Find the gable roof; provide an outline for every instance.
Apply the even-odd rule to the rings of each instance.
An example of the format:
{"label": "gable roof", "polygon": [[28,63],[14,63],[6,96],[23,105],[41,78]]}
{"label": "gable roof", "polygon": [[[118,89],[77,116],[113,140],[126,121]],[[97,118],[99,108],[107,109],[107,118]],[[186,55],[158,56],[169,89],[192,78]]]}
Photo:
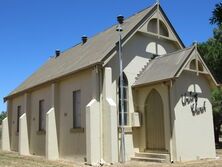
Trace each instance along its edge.
{"label": "gable roof", "polygon": [[143,85],[157,82],[171,79],[175,77],[177,75],[176,74],[181,67],[185,60],[187,60],[192,51],[193,51],[194,47],[190,47],[192,48],[187,48],[177,51],[173,53],[160,56],[150,61],[150,62],[147,67],[139,77],[136,81],[133,86],[141,86]]}
{"label": "gable roof", "polygon": [[[145,69],[141,74],[133,85],[133,87],[143,86],[144,85],[156,83],[163,81],[166,81],[174,78],[179,77],[179,76],[183,70],[185,65],[195,50],[199,53],[196,47],[197,46],[191,46],[193,47],[183,49],[172,53],[161,56],[158,57],[153,60],[151,60],[147,67]],[[202,63],[206,68],[208,73],[215,84],[217,86],[219,85],[218,84],[210,71],[200,56],[201,61]]]}
{"label": "gable roof", "polygon": [[[119,39],[118,33],[116,33],[116,24],[110,28],[100,33],[93,37],[88,39],[86,43],[82,45],[81,43],[66,51],[60,54],[60,56],[52,58],[49,60],[40,68],[27,79],[19,86],[14,90],[6,97],[3,99],[6,100],[10,97],[36,87],[43,84],[48,82],[52,82],[57,79],[71,74],[84,69],[95,66],[95,65],[102,64],[110,55],[116,51],[116,45]],[[122,36],[124,42],[157,8],[157,3],[132,16],[125,20],[123,27],[124,30]],[[183,46],[184,46],[181,40],[179,39]],[[178,36],[176,32],[174,33]],[[161,10],[163,12],[162,7]]]}
{"label": "gable roof", "polygon": [[[22,92],[26,90],[63,76],[70,74],[97,64],[101,62],[112,50],[115,50],[116,44],[119,39],[118,33],[116,33],[116,24],[110,28],[100,33],[93,37],[88,39],[86,43],[82,45],[81,43],[66,51],[60,54],[60,56],[56,58],[56,57],[50,59],[40,68],[27,79],[19,86],[9,94],[6,98],[7,98],[16,94]],[[128,33],[129,34],[140,21],[152,11],[156,9],[156,5],[153,5],[125,20],[123,25],[124,29],[123,34],[124,39]]]}

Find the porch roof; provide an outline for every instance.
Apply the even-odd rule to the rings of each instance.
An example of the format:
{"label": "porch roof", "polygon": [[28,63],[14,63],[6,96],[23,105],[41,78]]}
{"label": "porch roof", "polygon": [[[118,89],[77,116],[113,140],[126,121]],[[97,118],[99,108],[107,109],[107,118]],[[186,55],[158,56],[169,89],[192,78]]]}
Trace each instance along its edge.
{"label": "porch roof", "polygon": [[191,48],[186,48],[172,53],[161,56],[156,57],[155,59],[151,60],[147,67],[141,74],[133,85],[133,87],[143,86],[144,85],[168,80],[174,78],[183,65],[189,57],[189,56],[195,48],[196,47],[189,47]]}

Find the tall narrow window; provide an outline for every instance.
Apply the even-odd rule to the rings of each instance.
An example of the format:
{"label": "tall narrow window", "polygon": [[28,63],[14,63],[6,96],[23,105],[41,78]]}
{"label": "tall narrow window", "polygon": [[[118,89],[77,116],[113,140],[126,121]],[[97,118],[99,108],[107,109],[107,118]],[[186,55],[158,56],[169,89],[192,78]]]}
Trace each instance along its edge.
{"label": "tall narrow window", "polygon": [[44,131],[46,127],[46,115],[44,107],[45,103],[44,100],[40,100],[39,103],[39,131]]}
{"label": "tall narrow window", "polygon": [[19,132],[19,119],[21,115],[21,106],[18,106],[17,109],[17,132]]}
{"label": "tall narrow window", "polygon": [[[123,74],[123,102],[124,118],[124,124],[125,126],[129,124],[128,117],[129,117],[128,114],[129,116],[128,107],[128,81],[126,76],[124,72]],[[119,123],[120,127],[122,125],[121,121],[122,117],[121,110],[122,112],[121,100],[120,96],[121,98],[120,84],[120,79],[119,81]]]}
{"label": "tall narrow window", "polygon": [[73,94],[73,128],[81,128],[81,94],[80,90],[76,90],[78,91],[74,91]]}

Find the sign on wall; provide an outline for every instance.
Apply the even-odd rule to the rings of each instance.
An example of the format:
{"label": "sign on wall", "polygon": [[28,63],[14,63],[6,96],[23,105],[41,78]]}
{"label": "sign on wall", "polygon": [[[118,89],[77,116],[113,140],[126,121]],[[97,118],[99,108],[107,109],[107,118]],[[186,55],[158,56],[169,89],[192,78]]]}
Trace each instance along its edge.
{"label": "sign on wall", "polygon": [[199,96],[202,92],[199,86],[200,85],[195,84],[193,85],[192,85],[188,88],[188,92],[185,92],[185,93],[181,95],[181,102],[183,106],[185,106],[189,105],[190,107],[191,113],[192,111],[193,116],[201,114],[205,112],[206,112],[206,101],[203,101],[203,102],[200,107],[198,104],[198,102],[200,97]]}

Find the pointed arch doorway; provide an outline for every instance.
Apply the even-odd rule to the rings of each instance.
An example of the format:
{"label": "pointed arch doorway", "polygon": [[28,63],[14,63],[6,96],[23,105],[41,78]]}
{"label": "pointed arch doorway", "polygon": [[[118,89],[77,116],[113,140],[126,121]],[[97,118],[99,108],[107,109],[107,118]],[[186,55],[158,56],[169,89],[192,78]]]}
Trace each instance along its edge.
{"label": "pointed arch doorway", "polygon": [[146,99],[145,104],[145,109],[146,135],[146,150],[165,150],[165,141],[164,124],[164,120],[163,103],[162,99],[160,95],[157,91],[158,90],[153,89],[149,94]]}

